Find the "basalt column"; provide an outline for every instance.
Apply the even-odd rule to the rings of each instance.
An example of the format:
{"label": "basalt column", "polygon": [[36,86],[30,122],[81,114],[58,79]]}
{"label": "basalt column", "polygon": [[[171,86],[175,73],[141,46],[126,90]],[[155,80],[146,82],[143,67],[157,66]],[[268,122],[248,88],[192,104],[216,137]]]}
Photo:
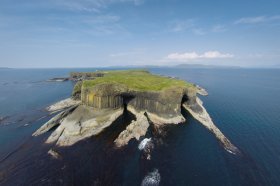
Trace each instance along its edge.
{"label": "basalt column", "polygon": [[90,88],[88,88],[82,87],[82,96],[81,94],[82,103],[88,106],[100,109],[112,108],[113,109],[123,107],[124,103],[123,97],[122,95],[127,89],[125,86],[117,84],[100,84]]}

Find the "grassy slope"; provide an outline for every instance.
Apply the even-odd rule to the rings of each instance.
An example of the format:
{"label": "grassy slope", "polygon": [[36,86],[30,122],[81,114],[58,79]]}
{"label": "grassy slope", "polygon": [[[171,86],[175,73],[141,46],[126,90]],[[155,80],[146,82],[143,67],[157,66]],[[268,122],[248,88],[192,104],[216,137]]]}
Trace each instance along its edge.
{"label": "grassy slope", "polygon": [[107,71],[103,72],[105,73],[104,77],[97,78],[93,80],[88,80],[83,82],[83,87],[85,88],[89,88],[94,86],[98,84],[109,83],[116,83],[123,84],[129,87],[129,89],[135,90],[148,91],[158,91],[162,90],[166,88],[177,86],[178,87],[188,87],[193,86],[192,84],[182,80],[174,79],[151,74],[147,71],[141,70],[127,70],[123,71]]}

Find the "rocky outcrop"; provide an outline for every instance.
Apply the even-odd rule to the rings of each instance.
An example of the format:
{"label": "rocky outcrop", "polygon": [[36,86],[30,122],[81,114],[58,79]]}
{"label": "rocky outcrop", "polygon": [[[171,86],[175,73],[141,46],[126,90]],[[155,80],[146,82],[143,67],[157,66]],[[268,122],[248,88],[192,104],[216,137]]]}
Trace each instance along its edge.
{"label": "rocky outcrop", "polygon": [[208,96],[208,91],[207,93],[206,89],[203,88],[198,85],[196,85],[197,91],[197,93],[203,96]]}
{"label": "rocky outcrop", "polygon": [[69,80],[69,78],[67,77],[63,77],[59,78],[52,78],[46,81],[51,82],[64,82]]}
{"label": "rocky outcrop", "polygon": [[139,140],[141,136],[145,136],[149,126],[149,123],[147,117],[146,117],[144,112],[137,113],[133,108],[128,108],[128,110],[134,114],[136,118],[136,120],[131,122],[132,123],[128,125],[124,131],[120,133],[116,140],[114,142],[117,147],[121,147],[127,145],[130,140],[134,138],[137,140]]}
{"label": "rocky outcrop", "polygon": [[183,104],[183,107],[197,120],[215,135],[216,137],[221,143],[226,150],[231,153],[235,154],[239,153],[239,152],[238,148],[233,145],[230,141],[216,126],[213,122],[211,118],[204,107],[203,108],[203,103],[197,96],[196,100],[196,104],[194,105],[188,105],[187,103]]}
{"label": "rocky outcrop", "polygon": [[54,150],[52,149],[51,148],[48,152],[48,153],[52,158],[57,159],[61,159],[62,158],[60,154]]}
{"label": "rocky outcrop", "polygon": [[47,132],[57,126],[61,124],[65,117],[67,116],[76,109],[77,106],[73,106],[66,110],[61,112],[55,116],[42,126],[35,132],[31,135],[34,136],[38,136],[42,134]]}
{"label": "rocky outcrop", "polygon": [[36,131],[32,136],[36,136],[46,132],[57,126],[57,127],[52,133],[46,141],[46,143],[56,143],[57,146],[69,146],[89,137],[96,135],[103,131],[106,127],[110,126],[117,118],[123,114],[123,108],[117,109],[107,109],[99,110],[95,111],[89,107],[81,105],[76,108],[70,112],[70,110],[65,111],[59,114]]}
{"label": "rocky outcrop", "polygon": [[105,73],[101,72],[95,71],[97,72],[72,72],[70,73],[70,77],[69,79],[73,81],[77,81],[90,80],[98,77],[102,77],[105,75],[103,74]]}
{"label": "rocky outcrop", "polygon": [[46,108],[47,111],[52,112],[57,112],[68,108],[71,107],[79,105],[82,102],[79,100],[75,100],[71,98],[66,98],[68,99],[65,99],[56,103],[53,104]]}

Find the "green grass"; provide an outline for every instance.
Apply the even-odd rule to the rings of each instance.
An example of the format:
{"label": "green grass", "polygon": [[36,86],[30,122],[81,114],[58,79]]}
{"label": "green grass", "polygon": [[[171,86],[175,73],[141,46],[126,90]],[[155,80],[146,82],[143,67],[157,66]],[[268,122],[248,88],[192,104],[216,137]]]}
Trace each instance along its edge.
{"label": "green grass", "polygon": [[189,87],[194,85],[185,81],[172,78],[170,78],[152,74],[147,71],[143,70],[125,70],[123,71],[104,71],[104,77],[100,77],[93,80],[88,80],[83,82],[83,88],[89,88],[93,87],[98,84],[111,83],[116,83],[126,85],[129,89],[133,90],[148,91],[158,91],[171,87]]}

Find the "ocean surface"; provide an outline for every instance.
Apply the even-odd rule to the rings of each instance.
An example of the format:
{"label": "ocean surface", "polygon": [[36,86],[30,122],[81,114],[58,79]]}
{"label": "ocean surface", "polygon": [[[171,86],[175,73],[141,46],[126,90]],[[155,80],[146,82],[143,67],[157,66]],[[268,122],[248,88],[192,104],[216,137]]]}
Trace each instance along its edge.
{"label": "ocean surface", "polygon": [[[46,82],[47,79],[55,77],[66,77],[72,71],[93,71],[97,69],[0,69],[0,185],[108,185],[112,186],[117,185],[158,185],[280,185],[280,70],[268,69],[187,69],[165,68],[153,68],[149,70],[154,73],[176,77],[195,83],[207,89],[209,95],[201,98],[213,121],[220,129],[242,152],[238,156],[226,152],[213,135],[187,113],[183,113],[188,122],[178,125],[172,125],[165,128],[164,135],[159,136],[149,130],[146,137],[154,140],[154,148],[151,154],[151,160],[147,160],[143,154],[138,148],[139,142],[135,140],[131,141],[125,148],[119,149],[114,148],[112,144],[117,135],[134,117],[129,113],[120,118],[111,126],[99,135],[78,143],[71,147],[59,149],[61,159],[53,159],[46,153],[52,146],[43,143],[50,133],[37,137],[31,137],[32,133],[52,117],[43,109],[48,105],[71,96],[73,82]],[[149,182],[149,177],[157,178],[155,182]]]}

